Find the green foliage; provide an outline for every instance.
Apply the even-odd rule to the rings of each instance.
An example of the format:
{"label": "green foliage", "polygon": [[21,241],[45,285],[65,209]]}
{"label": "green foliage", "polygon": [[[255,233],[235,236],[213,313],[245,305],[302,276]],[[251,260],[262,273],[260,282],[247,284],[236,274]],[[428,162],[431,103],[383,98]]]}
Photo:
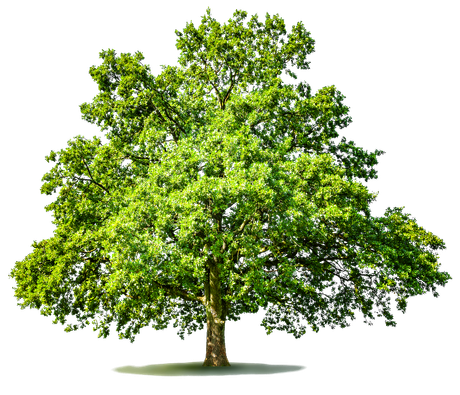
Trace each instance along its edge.
{"label": "green foliage", "polygon": [[[287,331],[297,337],[304,335],[307,323],[314,331],[325,325],[345,327],[358,309],[368,321],[384,315],[387,325],[396,326],[390,311],[390,295],[396,296],[397,308],[405,312],[408,297],[431,291],[437,298],[436,285],[444,286],[451,277],[440,270],[435,251],[446,247],[441,239],[421,227],[400,208],[387,209],[383,218],[371,217],[369,206],[377,197],[358,181],[378,178],[373,168],[383,151],[368,152],[343,138],[337,146],[333,140],[351,121],[343,95],[332,85],[312,94],[309,84],[285,85],[280,78],[282,72],[298,78],[286,65],[308,70],[307,56],[314,51],[314,41],[300,22],[287,35],[283,20],[276,15],[260,23],[255,15],[244,28],[246,12],[238,11],[224,26],[211,17],[209,8],[197,30],[190,22],[182,32],[176,31],[180,67],[163,66],[163,72],[155,77],[143,63],[142,53],[116,55],[114,50],[101,51],[102,65],[90,67],[90,74],[100,89],[93,102],[80,105],[84,119],[106,130],[107,144],[77,136],[66,148],[45,157],[56,165],[43,177],[42,194],[57,194],[56,200],[45,208],[54,214],[55,236],[33,244],[34,251],[15,265],[10,274],[16,281],[15,295],[23,307],[36,308],[63,324],[73,315],[77,323],[68,323],[67,332],[91,324],[105,338],[113,322],[121,337],[133,340],[143,326],[165,329],[172,320],[181,337],[204,327],[207,307],[213,297],[222,301],[221,319],[238,320],[241,314],[268,310],[262,324],[270,334],[275,329]],[[211,272],[218,275],[219,287],[210,281]]]}

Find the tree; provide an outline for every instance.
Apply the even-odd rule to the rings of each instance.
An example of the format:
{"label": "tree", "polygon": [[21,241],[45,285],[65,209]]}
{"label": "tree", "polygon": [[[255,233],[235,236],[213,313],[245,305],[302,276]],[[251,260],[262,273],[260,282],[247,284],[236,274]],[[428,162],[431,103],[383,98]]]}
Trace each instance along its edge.
{"label": "tree", "polygon": [[316,332],[325,325],[346,327],[359,310],[367,323],[383,315],[387,326],[395,326],[390,296],[396,296],[397,308],[405,313],[408,297],[432,291],[437,298],[436,285],[445,285],[451,276],[441,271],[436,250],[445,248],[443,240],[419,226],[401,207],[387,209],[383,217],[372,217],[369,206],[378,197],[358,181],[378,178],[374,167],[383,151],[369,153],[343,137],[339,144],[334,143],[338,130],[350,125],[349,108],[343,104],[344,96],[334,86],[324,87],[313,95],[309,84],[286,84],[279,78],[283,71],[296,80],[297,76],[287,65],[308,70],[307,56],[314,51],[314,42],[300,21],[287,36],[284,21],[276,15],[260,24],[255,14],[244,28],[246,12],[237,10],[224,26],[211,17],[209,7],[198,29],[190,22],[182,32],[176,31],[180,66],[162,66],[162,73],[153,77],[141,53],[116,55],[114,50],[101,51],[102,65],[90,67],[90,76],[98,83],[99,93],[92,102],[80,105],[84,120],[98,125],[106,134],[107,143],[78,136],[68,142],[68,147],[45,157],[56,165],[43,177],[42,193],[58,195],[45,209],[54,213],[55,236],[32,244],[34,251],[15,264],[9,276],[16,280],[15,296],[21,308],[37,308],[45,316],[54,315],[54,323],[65,324],[71,315],[75,319],[64,328],[67,332],[92,324],[102,337],[107,337],[113,323],[120,337],[133,340],[143,326],[165,329],[172,320],[181,338],[207,325],[205,366],[228,366],[224,333],[226,320],[238,320],[242,314],[267,310],[262,324],[269,335],[274,329],[287,331],[297,338],[306,333],[306,324]]}

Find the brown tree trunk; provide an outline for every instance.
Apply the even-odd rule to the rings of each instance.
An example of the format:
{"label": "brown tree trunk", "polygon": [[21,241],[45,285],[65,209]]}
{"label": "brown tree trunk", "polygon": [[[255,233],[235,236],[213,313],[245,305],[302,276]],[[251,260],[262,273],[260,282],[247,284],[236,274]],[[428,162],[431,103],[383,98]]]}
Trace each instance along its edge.
{"label": "brown tree trunk", "polygon": [[207,319],[206,355],[203,366],[230,366],[226,355],[225,338],[225,322],[227,314],[228,306],[222,298],[221,283],[219,275],[218,259],[212,258],[208,262],[208,272],[207,281],[205,281],[205,304]]}

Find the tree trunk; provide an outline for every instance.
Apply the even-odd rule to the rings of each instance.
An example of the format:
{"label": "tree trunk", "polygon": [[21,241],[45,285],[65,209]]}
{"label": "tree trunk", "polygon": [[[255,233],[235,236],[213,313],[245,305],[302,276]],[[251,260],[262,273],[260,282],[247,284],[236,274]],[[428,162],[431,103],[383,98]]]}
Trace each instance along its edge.
{"label": "tree trunk", "polygon": [[207,319],[206,357],[203,366],[230,366],[226,355],[225,338],[225,322],[229,305],[222,299],[221,283],[220,281],[218,260],[213,257],[208,262],[208,275],[204,285],[205,289],[205,304]]}

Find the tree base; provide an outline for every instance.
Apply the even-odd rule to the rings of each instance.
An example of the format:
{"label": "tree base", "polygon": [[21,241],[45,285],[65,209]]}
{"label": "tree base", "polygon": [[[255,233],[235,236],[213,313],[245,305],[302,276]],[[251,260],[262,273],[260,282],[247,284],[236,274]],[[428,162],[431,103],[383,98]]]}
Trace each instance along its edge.
{"label": "tree base", "polygon": [[222,367],[231,366],[228,360],[222,361],[224,360],[219,361],[211,360],[206,359],[203,364],[202,366],[205,367]]}

